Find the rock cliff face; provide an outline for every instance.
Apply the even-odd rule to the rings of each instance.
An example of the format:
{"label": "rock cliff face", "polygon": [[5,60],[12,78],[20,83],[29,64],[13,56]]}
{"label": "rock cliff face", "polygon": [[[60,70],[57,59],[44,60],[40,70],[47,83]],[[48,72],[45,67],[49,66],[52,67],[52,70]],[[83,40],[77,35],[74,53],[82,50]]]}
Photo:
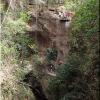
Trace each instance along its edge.
{"label": "rock cliff face", "polygon": [[41,11],[34,10],[33,12],[29,13],[31,16],[30,21],[29,19],[29,23],[27,27],[27,30],[29,34],[35,41],[38,46],[41,56],[44,56],[45,52],[45,51],[47,48],[51,48],[55,47],[56,48],[58,52],[57,57],[57,59],[55,63],[58,64],[61,62],[65,62],[64,61],[65,56],[67,56],[69,48],[68,45],[67,41],[68,41],[67,35],[68,29],[70,25],[71,20],[68,20],[66,16],[66,18],[59,15],[59,11],[58,13],[54,8],[53,10],[51,9],[46,10],[46,9],[44,10],[39,10]]}
{"label": "rock cliff face", "polygon": [[[68,44],[68,32],[71,21],[69,16],[64,16],[63,13],[61,13],[55,9],[50,9],[52,8],[46,9],[39,9],[33,8],[35,9],[31,9],[33,10],[29,12],[30,18],[30,19],[27,26],[27,33],[32,37],[33,41],[35,41],[38,47],[39,55],[42,59],[42,63],[38,66],[36,66],[36,69],[39,74],[42,78],[41,77],[40,81],[45,92],[48,86],[48,77],[55,77],[56,75],[55,70],[56,72],[56,69],[59,64],[63,64],[65,59],[65,55],[66,57],[68,54],[69,49]],[[53,48],[57,50],[57,55],[55,60],[49,64],[47,64],[46,59],[46,50],[48,50],[48,48]],[[50,95],[49,99],[50,98],[53,100]]]}

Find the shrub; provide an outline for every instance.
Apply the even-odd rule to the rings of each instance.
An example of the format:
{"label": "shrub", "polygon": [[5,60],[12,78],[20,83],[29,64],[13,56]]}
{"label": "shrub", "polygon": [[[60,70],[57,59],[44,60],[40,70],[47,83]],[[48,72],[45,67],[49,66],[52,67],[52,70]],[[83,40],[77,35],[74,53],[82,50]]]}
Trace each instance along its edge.
{"label": "shrub", "polygon": [[47,48],[46,52],[46,56],[47,62],[55,61],[57,58],[57,52],[56,48]]}

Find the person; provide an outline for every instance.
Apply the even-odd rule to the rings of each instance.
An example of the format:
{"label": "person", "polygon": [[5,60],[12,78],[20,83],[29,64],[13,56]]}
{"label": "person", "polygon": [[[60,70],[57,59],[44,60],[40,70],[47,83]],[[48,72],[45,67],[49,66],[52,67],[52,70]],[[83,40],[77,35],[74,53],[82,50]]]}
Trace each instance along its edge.
{"label": "person", "polygon": [[55,71],[55,66],[52,64],[48,64],[47,67],[48,67],[48,71],[51,72]]}

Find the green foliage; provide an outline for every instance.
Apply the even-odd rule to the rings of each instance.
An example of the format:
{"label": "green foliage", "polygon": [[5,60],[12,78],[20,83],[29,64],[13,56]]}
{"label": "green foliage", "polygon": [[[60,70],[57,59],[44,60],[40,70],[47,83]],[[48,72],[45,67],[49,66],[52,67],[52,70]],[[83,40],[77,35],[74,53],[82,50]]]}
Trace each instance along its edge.
{"label": "green foliage", "polygon": [[81,65],[80,65],[81,63],[79,58],[75,56],[73,56],[66,62],[67,63],[62,66],[61,67],[58,71],[57,73],[57,77],[56,77],[50,81],[49,86],[49,93],[54,96],[54,100],[86,100],[87,97],[87,100],[91,100],[93,97],[91,93],[91,91],[89,87],[84,74],[80,69]]}
{"label": "green foliage", "polygon": [[66,64],[65,63],[62,67],[61,65],[61,68],[58,69],[57,77],[62,80],[66,80],[71,79],[69,80],[73,79],[73,76],[71,76],[71,72],[72,73],[77,70],[80,69],[81,65],[80,67],[80,59],[78,57],[74,56],[73,56],[71,57],[70,57]]}
{"label": "green foliage", "polygon": [[65,1],[64,5],[67,10],[72,10],[76,11],[81,5],[82,4],[87,0],[65,0]]}
{"label": "green foliage", "polygon": [[[26,87],[20,84],[18,86],[14,80],[12,83],[12,80],[9,81],[8,80],[4,81],[1,85],[2,99],[2,100],[6,100],[9,99],[7,100],[16,99],[22,100],[22,98],[25,99],[26,97],[26,96],[31,100],[36,100],[32,98],[34,98],[32,93],[28,87],[24,88]],[[11,88],[12,86],[12,90]],[[23,91],[24,91],[24,92],[23,93]]]}
{"label": "green foliage", "polygon": [[88,66],[92,66],[91,63],[92,63],[92,59],[93,59],[95,55],[96,57],[96,52],[98,52],[99,41],[98,37],[99,33],[98,34],[99,30],[99,23],[98,25],[99,19],[99,5],[98,0],[86,0],[80,7],[76,12],[76,15],[74,19],[72,24],[71,37],[71,42],[70,40],[71,46],[71,51],[72,49],[71,53],[76,53],[76,55],[80,56],[80,59],[83,60],[83,57],[85,62],[83,63],[85,67],[85,71],[87,67]]}
{"label": "green foliage", "polygon": [[[15,49],[17,42],[16,44],[15,39],[18,39],[22,37],[17,38],[19,37],[16,37],[16,34],[21,33],[19,34],[24,34],[24,32],[23,30],[25,29],[25,23],[23,21],[19,20],[15,21],[11,20],[9,20],[6,22],[7,23],[3,25],[2,32],[1,47],[2,45],[2,55],[5,54],[3,55],[8,54],[9,55],[10,54],[11,56],[12,52],[14,55],[15,51]],[[26,35],[22,35],[24,36]]]}
{"label": "green foliage", "polygon": [[29,19],[30,18],[28,14],[26,13],[28,12],[22,11],[20,13],[19,11],[19,15],[18,13],[20,19],[21,19],[25,22],[27,22]]}
{"label": "green foliage", "polygon": [[[3,19],[5,19],[2,24],[1,39],[0,45],[1,53],[1,57],[2,59],[0,63],[3,65],[1,66],[0,67],[1,70],[1,67],[5,70],[3,71],[5,76],[2,77],[4,78],[5,78],[2,82],[2,88],[1,86],[2,92],[2,96],[3,100],[20,99],[18,100],[25,99],[26,96],[31,95],[28,98],[32,99],[33,97],[32,93],[30,93],[30,90],[25,88],[25,87],[20,84],[17,84],[17,82],[21,80],[27,71],[31,70],[29,68],[30,64],[27,60],[29,59],[24,59],[31,56],[31,54],[37,54],[37,51],[36,46],[32,40],[33,39],[29,37],[27,33],[26,35],[26,25],[29,18],[29,17],[26,12],[16,12],[16,15],[13,14],[15,13],[9,12],[8,12],[5,18]],[[6,78],[6,71],[8,72],[7,75],[8,78]],[[10,72],[10,77],[9,75]],[[13,68],[13,72],[12,70]],[[2,70],[1,71],[2,73]]]}
{"label": "green foliage", "polygon": [[[64,65],[60,66],[60,67],[57,72],[56,77],[50,81],[49,86],[49,93],[54,96],[54,100],[95,100],[97,91],[95,90],[99,88],[92,89],[97,86],[96,85],[98,80],[95,73],[96,67],[98,67],[98,51],[99,45],[98,47],[99,42],[98,38],[99,26],[99,0],[66,0],[65,5],[66,9],[75,10],[76,10],[76,14],[72,24],[72,29],[70,32],[71,37],[70,41],[71,47],[70,56]],[[0,62],[3,66],[1,67],[5,67],[4,72],[5,70],[11,75],[7,74],[4,78],[7,76],[9,77],[3,81],[1,85],[2,92],[4,100],[8,99],[10,100],[12,99],[25,100],[25,96],[30,96],[29,100],[33,99],[32,95],[29,89],[20,84],[21,85],[17,84],[18,80],[21,80],[27,71],[29,70],[30,64],[26,58],[29,58],[32,54],[32,67],[35,66],[38,68],[36,65],[40,65],[41,64],[41,60],[38,54],[38,52],[37,47],[29,36],[25,33],[26,31],[26,23],[29,19],[30,17],[27,13],[26,11],[14,12],[13,13],[8,11],[8,12],[5,19],[2,24],[1,41],[0,45],[2,61]],[[56,60],[57,58],[57,50],[54,48],[48,48],[46,51],[46,59],[48,63],[52,63],[51,62]],[[58,1],[56,0],[48,0],[49,5],[50,4],[54,4]],[[4,11],[3,5],[0,4],[1,12],[5,12],[1,10],[3,9]],[[73,56],[74,53],[77,56]],[[41,75],[39,69],[39,75]],[[87,75],[88,77],[85,76]]]}
{"label": "green foliage", "polygon": [[[81,71],[79,70],[81,66],[80,63],[81,62],[79,58],[80,57],[78,57],[74,55],[69,58],[69,59],[65,64],[61,65],[59,69],[58,69],[56,74],[57,76],[51,80],[50,81],[48,89],[49,87],[49,90],[48,90],[50,94],[54,96],[54,100],[61,100],[59,99],[63,100],[67,100],[67,96],[66,99],[65,99],[64,98],[63,96],[71,90],[69,88],[71,84],[75,81],[78,76],[82,77],[81,76]],[[63,99],[60,99],[62,98],[63,98]]]}
{"label": "green foliage", "polygon": [[56,48],[47,48],[46,53],[46,58],[48,62],[50,62],[57,59],[57,52]]}
{"label": "green foliage", "polygon": [[83,32],[84,35],[89,37],[96,34],[98,32],[99,26],[98,22],[99,20],[99,1],[97,0],[88,0],[82,5],[81,5],[80,9],[76,12],[76,16],[74,20],[74,24],[73,29],[74,33],[73,31],[74,35],[75,33],[78,34],[78,33],[82,34]]}
{"label": "green foliage", "polygon": [[[97,73],[93,70],[97,70],[97,68],[95,66],[99,64],[93,64],[98,58],[98,45],[98,34],[99,30],[98,25],[99,15],[98,10],[99,12],[99,5],[98,0],[85,0],[84,2],[80,4],[80,6],[75,7],[76,11],[76,14],[72,24],[72,29],[70,32],[70,48],[71,46],[70,54],[71,58],[68,58],[67,62],[58,69],[57,75],[54,79],[50,81],[49,88],[50,89],[49,92],[54,96],[54,100],[97,100],[97,94],[95,94],[99,91],[93,89],[92,85],[95,85],[95,89],[99,87],[95,84],[98,84],[97,79],[98,81]],[[94,58],[97,58],[95,61]],[[93,73],[90,75],[88,74]],[[91,82],[89,81],[90,79],[91,81]],[[74,0],[73,2],[75,2]],[[67,7],[67,4],[66,5]],[[76,56],[73,56],[74,55]]]}

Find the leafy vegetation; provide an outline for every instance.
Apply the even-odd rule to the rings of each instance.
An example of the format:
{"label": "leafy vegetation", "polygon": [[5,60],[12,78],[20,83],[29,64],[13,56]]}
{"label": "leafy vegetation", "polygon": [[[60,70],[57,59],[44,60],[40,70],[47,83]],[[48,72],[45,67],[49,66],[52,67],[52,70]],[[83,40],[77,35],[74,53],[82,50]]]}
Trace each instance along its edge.
{"label": "leafy vegetation", "polygon": [[57,52],[56,48],[47,48],[46,53],[46,58],[48,63],[49,61],[49,63],[56,60],[57,58]]}
{"label": "leafy vegetation", "polygon": [[[44,59],[43,57],[41,61],[41,58],[39,54],[38,47],[38,46],[33,39],[35,36],[34,34],[33,38],[28,34],[27,33],[26,27],[29,22],[31,16],[26,12],[28,12],[26,8],[27,8],[28,4],[24,3],[27,2],[23,0],[17,2],[13,2],[13,3],[8,0],[8,3],[14,4],[12,3],[17,4],[16,5],[15,9],[7,9],[8,6],[6,8],[5,4],[0,4],[1,11],[0,9],[1,14],[3,14],[2,18],[1,29],[2,29],[1,34],[1,39],[0,46],[1,52],[0,71],[1,69],[0,76],[0,81],[3,83],[0,83],[2,92],[2,99],[5,100],[13,100],[11,99],[18,100],[35,100],[34,95],[33,97],[32,93],[28,87],[28,84],[23,83],[21,80],[23,80],[24,76],[31,70],[33,71],[34,75],[36,75],[38,78],[41,77],[41,82],[43,78],[44,78],[45,82],[46,82],[45,86],[49,83],[48,88],[44,89],[46,93],[48,96],[48,100],[98,100],[99,91],[98,86],[99,82],[98,78],[99,68],[99,0],[64,0],[66,1],[60,0],[65,3],[63,4],[67,10],[75,11],[75,15],[72,21],[72,22],[68,37],[69,41],[70,48],[69,55],[66,59],[67,59],[65,63],[61,65],[54,67],[58,68],[55,77],[51,77],[43,74],[46,77],[43,77],[42,76],[43,71],[42,73],[44,67],[46,67],[42,60]],[[44,61],[48,64],[52,64],[52,60],[56,62],[58,54],[58,50],[56,48],[52,48],[48,47],[46,50],[45,55],[44,53],[46,60]],[[46,1],[45,5],[50,4],[52,4],[50,6],[54,4],[55,5],[61,1],[59,0],[38,0],[40,7],[40,3],[44,4]],[[11,4],[11,8],[15,7]],[[33,2],[38,2],[35,0],[33,0]],[[18,8],[20,7],[24,8],[22,9]],[[21,5],[20,3],[22,3],[22,7]],[[52,67],[51,65],[49,66]]]}
{"label": "leafy vegetation", "polygon": [[80,59],[74,56],[70,57],[72,58],[69,58],[68,62],[61,67],[58,71],[57,73],[57,77],[50,82],[50,86],[49,87],[50,91],[53,91],[49,93],[51,93],[51,95],[54,95],[55,100],[76,100],[80,99],[78,100],[83,100],[84,97],[84,99],[88,98],[86,99],[91,98],[92,100],[91,94],[87,94],[88,92],[92,93],[91,92],[88,86],[88,85],[84,79],[85,79],[85,77],[83,73],[80,69],[81,65],[80,64]]}
{"label": "leafy vegetation", "polygon": [[[55,100],[98,100],[98,66],[99,68],[98,58],[99,52],[98,54],[99,48],[99,41],[98,37],[99,33],[99,28],[98,24],[99,18],[99,5],[98,0],[87,0],[83,3],[82,3],[76,11],[76,14],[72,24],[72,28],[69,34],[70,34],[70,45],[71,47],[69,56],[71,57],[58,71],[57,73],[57,77],[51,81],[50,80],[49,92],[53,95],[54,95]],[[74,57],[72,56],[75,55]],[[51,91],[53,92],[50,92]]]}
{"label": "leafy vegetation", "polygon": [[[0,69],[4,69],[4,74],[1,80],[3,81],[0,85],[1,85],[2,99],[5,100],[9,100],[17,98],[20,100],[23,98],[23,99],[27,98],[32,99],[34,98],[30,90],[26,87],[19,83],[19,81],[23,78],[25,74],[29,69],[27,69],[27,66],[29,66],[29,63],[26,58],[30,57],[32,53],[33,55],[37,52],[34,52],[36,49],[35,43],[32,40],[26,33],[26,29],[27,21],[29,20],[29,16],[27,15],[26,11],[19,11],[14,15],[13,11],[8,11],[7,15],[5,15],[1,24],[2,24],[1,29],[2,27],[1,40],[0,44],[1,50],[1,59],[2,59],[0,63],[1,63]],[[5,78],[6,76],[8,77],[7,79]],[[7,70],[7,74],[6,72]],[[23,92],[24,90],[24,94]],[[29,94],[29,98],[28,96]]]}
{"label": "leafy vegetation", "polygon": [[[86,62],[90,64],[88,65],[92,65],[89,63],[91,63],[93,58],[99,55],[97,54],[99,47],[97,46],[99,46],[98,42],[99,44],[99,37],[98,39],[99,32],[98,34],[99,30],[98,22],[99,20],[99,14],[98,10],[99,12],[98,8],[99,10],[98,0],[88,0],[88,1],[84,3],[76,13],[76,14],[72,27],[72,33],[71,31],[72,37],[74,39],[71,39],[72,51],[72,53],[74,53],[78,54],[79,57],[83,59],[83,56],[85,60],[86,58],[85,62],[86,64]],[[96,11],[95,12],[95,13],[92,12]],[[86,67],[88,68],[87,65]]]}

